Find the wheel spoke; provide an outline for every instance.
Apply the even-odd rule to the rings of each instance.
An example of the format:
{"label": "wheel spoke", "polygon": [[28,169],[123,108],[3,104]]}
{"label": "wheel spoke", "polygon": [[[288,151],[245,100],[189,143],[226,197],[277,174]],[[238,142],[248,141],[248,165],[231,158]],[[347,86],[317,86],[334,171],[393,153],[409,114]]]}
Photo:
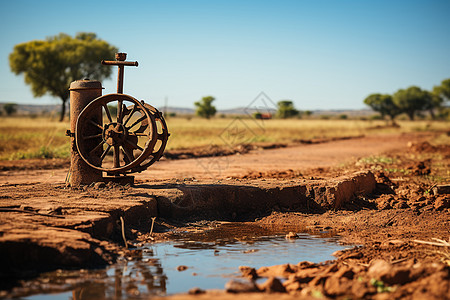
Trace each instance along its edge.
{"label": "wheel spoke", "polygon": [[146,119],[146,116],[145,115],[143,116],[134,122],[131,126],[125,128],[129,129],[128,130],[132,128],[137,124],[141,122]]}
{"label": "wheel spoke", "polygon": [[102,140],[94,149],[89,152],[89,156],[93,155],[96,152],[100,149],[102,149],[103,145],[106,142]]}
{"label": "wheel spoke", "polygon": [[135,149],[139,149],[139,150],[143,151],[144,149],[138,145],[138,144],[131,141],[127,139],[126,142],[130,145],[134,147]]}
{"label": "wheel spoke", "polygon": [[89,122],[91,124],[97,127],[103,131],[103,127],[99,124],[90,119]]}
{"label": "wheel spoke", "polygon": [[128,118],[124,121],[123,125],[126,126],[126,125],[131,118],[133,114],[137,111],[137,107],[136,103],[133,107],[132,111],[131,112],[128,116]]}
{"label": "wheel spoke", "polygon": [[119,155],[119,146],[117,145],[114,146],[113,160],[113,164],[114,168],[118,168],[120,166]]}
{"label": "wheel spoke", "polygon": [[131,163],[134,159],[133,152],[131,149],[128,149],[122,146],[122,152],[124,155],[124,159],[127,164]]}
{"label": "wheel spoke", "polygon": [[89,136],[84,136],[82,137],[84,141],[85,140],[91,139],[98,138],[102,137],[102,133],[98,134]]}
{"label": "wheel spoke", "polygon": [[107,106],[107,104],[103,104],[104,109],[106,113],[108,119],[111,124],[113,122],[112,119],[109,109]]}
{"label": "wheel spoke", "polygon": [[118,123],[122,123],[123,115],[123,100],[121,99],[119,99],[118,102],[117,120]]}
{"label": "wheel spoke", "polygon": [[103,152],[100,158],[100,161],[103,161],[105,157],[111,148],[111,144],[110,146],[109,143],[107,149]]}

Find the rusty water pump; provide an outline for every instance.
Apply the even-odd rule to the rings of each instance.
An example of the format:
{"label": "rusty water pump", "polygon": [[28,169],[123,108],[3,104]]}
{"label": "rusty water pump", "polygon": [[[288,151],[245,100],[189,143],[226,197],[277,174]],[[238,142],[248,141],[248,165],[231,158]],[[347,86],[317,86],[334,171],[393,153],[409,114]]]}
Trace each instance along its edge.
{"label": "rusty water pump", "polygon": [[124,66],[138,66],[138,62],[132,62],[126,61],[126,53],[116,53],[116,61],[102,61],[102,65],[118,65],[117,93],[102,95],[101,82],[87,79],[72,82],[70,86],[70,107],[71,129],[68,133],[72,138],[71,147],[71,168],[68,175],[68,185],[75,186],[97,182],[113,181],[120,183],[134,183],[134,177],[129,174],[143,171],[162,157],[169,135],[168,129],[162,113],[152,106],[123,93]]}

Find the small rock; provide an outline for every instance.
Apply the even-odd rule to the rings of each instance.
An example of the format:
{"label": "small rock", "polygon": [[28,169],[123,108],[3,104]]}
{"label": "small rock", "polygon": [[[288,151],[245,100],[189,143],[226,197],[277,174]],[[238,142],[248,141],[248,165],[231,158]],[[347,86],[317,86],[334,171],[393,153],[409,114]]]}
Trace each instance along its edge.
{"label": "small rock", "polygon": [[381,244],[381,248],[384,249],[386,249],[390,247],[391,246],[397,247],[401,247],[401,246],[405,245],[405,242],[401,240],[391,240],[384,242]]}
{"label": "small rock", "polygon": [[351,251],[347,251],[345,254],[340,257],[342,260],[349,259],[359,259],[363,257],[363,253],[356,249],[352,249]]}
{"label": "small rock", "polygon": [[392,271],[389,275],[384,278],[384,282],[385,282],[390,285],[398,284],[402,285],[408,282],[410,282],[410,277],[411,271],[410,273],[410,268],[406,267],[394,267]]}
{"label": "small rock", "polygon": [[288,239],[295,239],[299,238],[297,234],[293,232],[288,232],[290,233],[286,234],[285,238]]}
{"label": "small rock", "polygon": [[341,295],[343,295],[349,291],[352,287],[352,281],[345,277],[340,277],[335,274],[327,278],[324,285],[324,288],[326,292],[326,294],[335,297]]}
{"label": "small rock", "polygon": [[197,287],[193,287],[195,288],[191,288],[188,292],[188,294],[192,295],[196,295],[205,293],[205,291]]}
{"label": "small rock", "polygon": [[106,184],[103,182],[96,182],[93,187],[95,189],[102,189],[106,187]]}
{"label": "small rock", "polygon": [[377,203],[377,206],[379,210],[387,210],[392,208],[389,202],[387,201],[384,201]]}
{"label": "small rock", "polygon": [[263,277],[282,277],[287,278],[292,274],[296,272],[298,268],[296,265],[286,264],[282,264],[284,265],[277,265],[266,267],[262,267],[257,270],[257,272],[258,276]]}
{"label": "small rock", "polygon": [[259,292],[259,290],[255,283],[251,281],[231,280],[225,284],[225,290],[230,293],[242,293],[255,292]]}
{"label": "small rock", "polygon": [[286,289],[283,285],[280,280],[275,277],[270,277],[270,278],[266,280],[263,284],[259,285],[259,289],[268,293],[277,293],[275,292],[282,293],[286,293]]}
{"label": "small rock", "polygon": [[398,209],[402,209],[407,208],[409,207],[406,201],[401,200],[399,201],[396,203],[395,202],[394,208]]}
{"label": "small rock", "polygon": [[392,269],[392,265],[386,261],[381,259],[374,259],[376,260],[372,260],[369,266],[367,273],[369,277],[372,277],[378,280],[380,280],[390,273]]}
{"label": "small rock", "polygon": [[440,211],[446,208],[450,208],[450,199],[447,197],[438,197],[435,201],[434,205],[434,209],[438,211]]}
{"label": "small rock", "polygon": [[339,278],[342,278],[353,279],[355,273],[354,272],[350,267],[346,266],[343,266],[338,269],[338,271],[332,276],[335,276]]}
{"label": "small rock", "polygon": [[314,263],[309,261],[302,261],[297,264],[297,267],[301,269],[308,268],[316,267],[318,265]]}
{"label": "small rock", "polygon": [[258,276],[255,269],[247,266],[239,266],[239,269],[243,277],[248,277],[246,278],[254,279],[258,278]]}
{"label": "small rock", "polygon": [[400,284],[404,284],[410,281],[410,272],[411,274],[410,268],[406,267],[395,267],[391,264],[381,259],[374,259],[370,264],[367,274],[371,277],[376,278],[374,279],[380,280],[389,285]]}
{"label": "small rock", "polygon": [[294,293],[300,290],[302,290],[303,286],[303,284],[298,281],[292,280],[288,280],[284,282],[283,285],[286,291],[286,292],[290,293]]}
{"label": "small rock", "polygon": [[184,265],[180,265],[178,266],[177,267],[177,271],[184,271],[188,269],[188,267]]}
{"label": "small rock", "polygon": [[257,252],[260,250],[256,249],[250,249],[248,250],[244,250],[243,253],[245,254]]}

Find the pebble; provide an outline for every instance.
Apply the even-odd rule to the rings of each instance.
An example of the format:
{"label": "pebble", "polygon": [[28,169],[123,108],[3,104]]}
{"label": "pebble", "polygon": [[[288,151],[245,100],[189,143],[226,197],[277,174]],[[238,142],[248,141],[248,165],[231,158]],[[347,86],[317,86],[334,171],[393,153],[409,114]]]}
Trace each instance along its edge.
{"label": "pebble", "polygon": [[258,292],[259,290],[255,283],[251,281],[233,280],[231,280],[225,284],[225,290],[230,293],[237,293],[254,292]]}

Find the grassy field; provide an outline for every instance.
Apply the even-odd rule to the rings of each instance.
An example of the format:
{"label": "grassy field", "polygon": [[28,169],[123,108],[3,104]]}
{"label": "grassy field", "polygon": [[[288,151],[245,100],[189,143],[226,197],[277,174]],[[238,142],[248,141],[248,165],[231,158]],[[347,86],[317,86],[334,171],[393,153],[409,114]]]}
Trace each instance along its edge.
{"label": "grassy field", "polygon": [[[249,118],[216,118],[209,120],[193,118],[172,117],[166,120],[171,135],[166,149],[170,150],[212,145],[232,145],[259,142],[286,143],[312,139],[355,136],[395,132],[406,132],[431,130],[437,131],[450,129],[450,122],[413,121],[399,121],[400,128],[385,127],[385,121],[349,120],[338,120],[296,119],[280,120],[276,119],[262,121]],[[65,131],[70,128],[68,120],[61,123],[55,119],[43,118],[1,117],[0,122],[0,160],[32,158],[58,158],[70,157],[70,138],[65,136]]]}

